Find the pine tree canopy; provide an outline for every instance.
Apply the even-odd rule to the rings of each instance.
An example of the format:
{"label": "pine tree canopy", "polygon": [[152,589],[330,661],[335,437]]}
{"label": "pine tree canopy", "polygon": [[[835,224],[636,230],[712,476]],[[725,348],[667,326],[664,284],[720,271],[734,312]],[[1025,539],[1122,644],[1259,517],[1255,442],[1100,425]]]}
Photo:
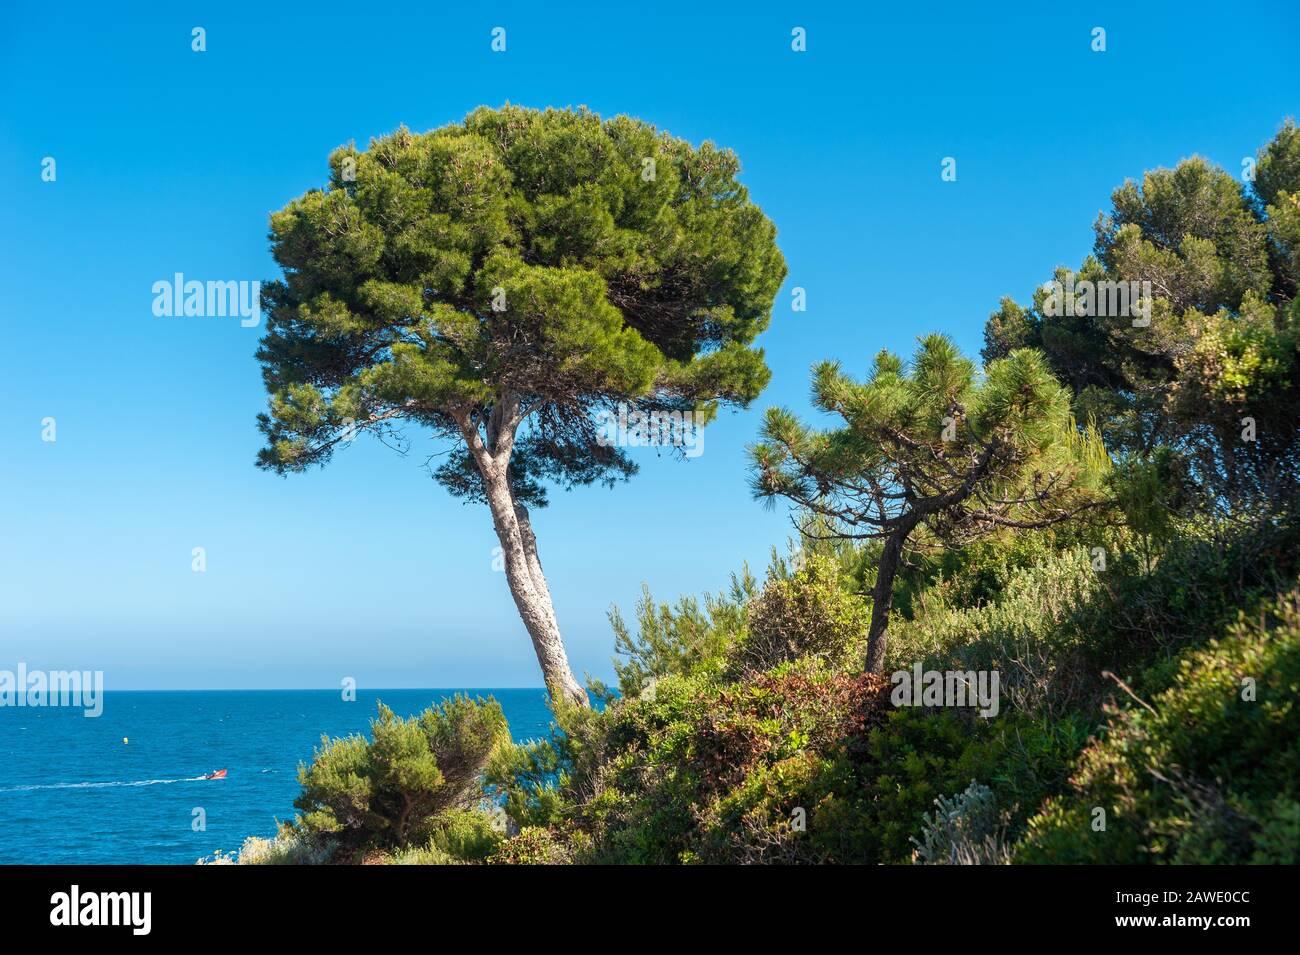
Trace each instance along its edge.
{"label": "pine tree canopy", "polygon": [[[989,361],[1026,346],[1042,350],[1055,373],[1073,389],[1076,416],[1097,420],[1110,447],[1122,456],[1145,460],[1161,444],[1172,450],[1175,477],[1204,503],[1280,501],[1295,493],[1300,465],[1300,298],[1300,130],[1288,119],[1259,153],[1246,183],[1198,156],[1127,181],[1111,195],[1111,208],[1096,220],[1094,249],[1071,278],[1075,282],[1143,284],[1149,294],[1149,321],[1144,324],[1094,308],[1062,313],[1045,287],[1037,290],[1029,307],[1005,298],[986,326],[984,357]],[[1057,268],[1054,279],[1058,286],[1071,279],[1070,270]]]}
{"label": "pine tree canopy", "polygon": [[753,340],[766,326],[785,268],[772,225],[737,180],[738,158],[708,142],[696,147],[625,115],[606,120],[584,109],[537,111],[511,106],[473,111],[463,122],[420,134],[401,128],[359,150],[349,145],[332,152],[327,188],[308,192],[271,216],[270,242],[285,277],[265,287],[269,325],[258,354],[271,404],[259,423],[268,440],[258,465],[284,474],[326,461],[340,442],[365,429],[383,431],[404,420],[465,442],[435,473],[453,493],[481,499],[482,476],[472,457],[475,439],[507,453],[512,494],[519,503],[544,504],[546,479],[567,487],[624,479],[636,470],[622,449],[599,443],[594,413],[622,402],[641,411],[693,411],[707,421],[721,404],[746,405],[764,388],[770,374]]}
{"label": "pine tree canopy", "polygon": [[935,334],[923,339],[908,368],[898,356],[882,350],[865,382],[854,381],[837,362],[822,362],[813,370],[813,400],[818,409],[840,416],[844,426],[824,432],[804,425],[789,411],[775,407],[767,412],[761,442],[752,449],[755,492],[762,498],[784,497],[845,529],[845,536],[885,538],[905,527],[922,526],[951,542],[1001,526],[1044,526],[1071,514],[1090,500],[1108,463],[1095,433],[1075,428],[1068,392],[1057,383],[1040,353],[1024,348],[990,364],[982,377],[947,337]]}

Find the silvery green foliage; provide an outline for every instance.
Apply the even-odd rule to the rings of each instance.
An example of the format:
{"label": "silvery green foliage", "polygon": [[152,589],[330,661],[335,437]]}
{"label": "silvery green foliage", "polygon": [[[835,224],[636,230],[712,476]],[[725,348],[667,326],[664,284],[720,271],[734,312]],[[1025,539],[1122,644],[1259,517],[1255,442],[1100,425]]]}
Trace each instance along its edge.
{"label": "silvery green foliage", "polygon": [[965,791],[954,796],[940,797],[935,800],[936,811],[926,816],[920,840],[912,839],[917,848],[913,856],[914,861],[921,864],[975,865],[1006,864],[1009,860],[1009,851],[1004,842],[1004,829],[994,793],[984,784],[973,781]]}
{"label": "silvery green foliage", "polygon": [[316,837],[287,826],[281,826],[277,834],[269,839],[255,836],[248,837],[237,852],[224,852],[219,850],[211,856],[199,859],[197,864],[208,865],[322,865],[329,861],[337,845],[336,840]]}

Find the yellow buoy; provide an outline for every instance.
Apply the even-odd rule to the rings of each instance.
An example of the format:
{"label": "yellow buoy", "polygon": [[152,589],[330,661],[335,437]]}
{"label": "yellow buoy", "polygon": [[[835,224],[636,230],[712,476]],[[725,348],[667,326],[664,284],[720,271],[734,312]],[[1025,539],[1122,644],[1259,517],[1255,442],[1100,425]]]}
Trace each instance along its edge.
{"label": "yellow buoy", "polygon": [[129,743],[129,739],[126,737],[122,737],[122,741],[124,745]]}

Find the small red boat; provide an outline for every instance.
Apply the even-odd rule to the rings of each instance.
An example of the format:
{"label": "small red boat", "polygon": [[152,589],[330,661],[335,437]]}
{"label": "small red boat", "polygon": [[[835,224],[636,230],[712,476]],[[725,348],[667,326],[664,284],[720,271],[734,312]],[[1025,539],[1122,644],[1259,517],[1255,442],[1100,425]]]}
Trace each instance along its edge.
{"label": "small red boat", "polygon": [[224,779],[227,775],[227,769],[223,768],[218,770],[208,773],[201,777],[203,780]]}

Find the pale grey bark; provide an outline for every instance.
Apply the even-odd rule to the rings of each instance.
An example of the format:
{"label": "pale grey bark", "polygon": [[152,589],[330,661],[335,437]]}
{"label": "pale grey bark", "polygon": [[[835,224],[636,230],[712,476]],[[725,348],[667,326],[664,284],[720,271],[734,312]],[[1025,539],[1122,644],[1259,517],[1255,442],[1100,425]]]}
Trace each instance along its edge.
{"label": "pale grey bark", "polygon": [[558,621],[555,614],[552,598],[539,559],[536,540],[527,508],[516,500],[514,506],[517,521],[531,579],[534,587],[545,606],[555,630],[559,631]]}
{"label": "pale grey bark", "polygon": [[525,506],[514,500],[509,484],[509,456],[518,422],[517,406],[505,401],[494,410],[488,428],[490,441],[486,443],[467,417],[459,423],[482,478],[484,490],[502,550],[507,581],[519,614],[532,641],[544,679],[552,696],[561,696],[570,703],[583,706],[589,705],[587,694],[571,670],[549,592],[537,553],[536,542]]}

